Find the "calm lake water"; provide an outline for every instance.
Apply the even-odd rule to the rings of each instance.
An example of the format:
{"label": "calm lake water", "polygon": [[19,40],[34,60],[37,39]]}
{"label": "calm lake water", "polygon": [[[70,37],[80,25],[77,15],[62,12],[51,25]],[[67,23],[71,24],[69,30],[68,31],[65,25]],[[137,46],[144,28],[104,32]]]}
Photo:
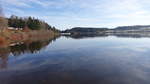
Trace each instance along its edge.
{"label": "calm lake water", "polygon": [[63,36],[54,40],[42,41],[38,42],[34,42],[26,44],[20,44],[6,48],[0,49],[0,84],[150,84],[150,38],[146,37],[137,38],[129,37],[106,36],[92,37],[76,37],[70,38],[72,37],[65,37]]}

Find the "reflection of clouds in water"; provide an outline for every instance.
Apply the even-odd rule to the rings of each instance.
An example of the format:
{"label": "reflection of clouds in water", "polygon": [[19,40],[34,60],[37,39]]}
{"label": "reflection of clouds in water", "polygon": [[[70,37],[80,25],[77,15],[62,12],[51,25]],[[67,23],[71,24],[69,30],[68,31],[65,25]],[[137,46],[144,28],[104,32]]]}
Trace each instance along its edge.
{"label": "reflection of clouds in water", "polygon": [[131,50],[137,52],[146,52],[150,50],[150,46],[146,45],[119,45],[121,46],[116,46],[110,47],[108,48],[117,49],[121,49],[119,50],[123,49],[126,49]]}
{"label": "reflection of clouds in water", "polygon": [[[43,74],[39,76],[45,77],[46,74],[47,76],[47,72],[52,73],[58,73],[60,77],[63,71],[64,72],[65,72],[73,77],[78,77],[79,80],[85,79],[89,80],[87,79],[98,81],[102,81],[106,84],[109,82],[111,84],[122,84],[120,83],[127,84],[148,84],[149,80],[150,73],[149,68],[150,70],[150,57],[148,56],[148,52],[150,48],[150,46],[148,46],[148,43],[144,44],[143,43],[137,44],[133,42],[134,43],[123,43],[119,41],[107,41],[107,40],[100,43],[98,38],[98,42],[92,41],[90,42],[86,40],[81,40],[84,42],[80,43],[81,41],[80,39],[78,45],[74,46],[77,41],[73,42],[75,43],[70,42],[58,45],[56,46],[53,44],[48,47],[45,47],[49,49],[47,49],[38,53],[32,54],[25,54],[21,56],[16,58],[15,60],[13,59],[9,60],[9,65],[6,71],[10,72],[17,71],[18,71],[22,74],[28,74],[28,76],[34,75],[36,74],[31,72],[37,71],[37,74]],[[17,74],[18,75],[20,73],[15,73],[15,75]],[[34,81],[37,80],[36,76]],[[51,78],[51,76],[56,76],[54,75],[50,75]],[[69,44],[71,46],[66,46]]]}
{"label": "reflection of clouds in water", "polygon": [[133,75],[133,77],[137,79],[136,81],[140,81],[138,80],[143,81],[141,80],[145,81],[148,81],[149,79],[149,72],[145,72],[142,68],[141,70],[138,66],[138,68],[131,69],[133,70],[129,73]]}
{"label": "reflection of clouds in water", "polygon": [[[7,67],[7,71],[8,71],[21,70],[19,71],[23,70],[27,70],[39,68],[44,65],[51,64],[59,64],[59,62],[48,59],[38,59],[34,58],[36,59],[32,58],[34,59],[24,61],[16,64],[17,65],[11,66],[8,68]],[[18,59],[17,61],[19,61]],[[5,71],[6,71],[6,70],[5,69]]]}
{"label": "reflection of clouds in water", "polygon": [[[112,84],[119,84],[119,82],[124,82],[124,84],[143,84],[145,80],[146,81],[150,81],[148,80],[149,74],[148,76],[149,72],[145,72],[145,67],[148,66],[148,60],[144,59],[139,59],[139,55],[135,53],[131,54],[127,54],[130,52],[128,51],[120,51],[115,49],[110,51],[110,50],[103,52],[97,52],[81,53],[82,52],[86,52],[91,50],[85,49],[87,50],[82,50],[80,49],[75,51],[81,54],[75,54],[74,56],[72,52],[62,51],[66,54],[61,54],[63,56],[59,56],[55,58],[52,53],[47,55],[48,55],[51,57],[47,57],[46,55],[42,54],[37,55],[40,57],[38,57],[36,56],[25,61],[23,61],[18,64],[18,62],[15,66],[11,66],[8,70],[13,71],[17,70],[18,71],[22,71],[26,70],[30,72],[35,71],[41,69],[42,66],[49,66],[54,65],[53,69],[54,67],[55,69],[58,66],[62,66],[59,68],[62,72],[63,70],[61,69],[65,69],[69,72],[70,69],[73,74],[70,74],[74,76],[75,72],[78,71],[79,71],[79,76],[84,77],[84,75],[88,76],[88,75],[92,76],[88,78],[90,78],[94,77],[98,79],[96,80],[102,80],[98,77],[102,77],[101,76],[105,79],[104,82],[109,81],[114,82],[116,82]],[[57,72],[58,71],[58,67],[55,71]],[[56,56],[60,54],[55,54],[54,54]],[[27,58],[21,58],[25,60]],[[21,59],[20,59],[16,61],[21,61]],[[51,71],[52,67],[51,69],[48,71]],[[107,47],[106,50],[108,49]]]}
{"label": "reflection of clouds in water", "polygon": [[[146,50],[147,51],[149,47],[146,46],[137,46],[135,48],[131,47],[132,48],[125,46],[120,46],[122,47],[118,46],[120,47],[107,48],[108,50],[111,49],[111,51],[101,52],[95,54],[97,55],[95,59],[102,59],[103,63],[105,61],[107,61],[111,64],[107,64],[111,66],[108,67],[112,66],[111,67],[112,71],[114,68],[112,68],[113,67],[118,68],[115,70],[119,70],[118,74],[119,72],[121,75],[120,79],[121,78],[125,78],[123,79],[121,79],[117,81],[121,81],[125,80],[126,84],[142,84],[144,83],[149,84],[145,82],[149,82],[149,78],[150,70],[149,72],[150,66],[150,60],[148,55],[146,55],[140,56],[142,55],[135,52],[125,50],[128,49],[126,48],[134,50],[138,52],[140,52],[134,49],[137,48],[142,48],[144,49],[146,47],[145,51]],[[123,50],[120,49],[125,49]],[[139,51],[142,52],[144,51]],[[117,74],[116,76],[118,77]]]}

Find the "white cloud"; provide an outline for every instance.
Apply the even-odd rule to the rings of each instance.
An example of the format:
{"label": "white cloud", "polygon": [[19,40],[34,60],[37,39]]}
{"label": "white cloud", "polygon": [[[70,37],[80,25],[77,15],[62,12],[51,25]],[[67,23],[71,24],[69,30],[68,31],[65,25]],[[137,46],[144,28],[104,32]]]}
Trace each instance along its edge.
{"label": "white cloud", "polygon": [[[72,25],[72,27],[75,26],[85,26],[83,25],[90,26],[95,26],[99,27],[104,26],[108,26],[113,27],[111,26],[128,25],[135,25],[140,24],[138,25],[145,24],[149,24],[150,20],[150,1],[148,0],[103,0],[27,0],[3,0],[4,3],[6,3],[5,7],[11,9],[11,8],[15,10],[11,10],[17,13],[16,14],[24,16],[23,13],[24,12],[28,13],[27,15],[31,14],[29,15],[37,16],[40,18],[45,16],[49,16],[49,19],[53,18],[52,19],[54,20],[48,20],[47,18],[42,18],[45,20],[49,21],[50,25],[52,23],[60,27],[66,28],[68,26]],[[25,10],[20,10],[23,8],[22,7],[27,9]],[[6,10],[10,12],[12,11],[10,10]],[[63,25],[64,26],[59,26],[59,25]],[[36,6],[38,5],[39,7]],[[19,8],[14,8],[17,7]]]}
{"label": "white cloud", "polygon": [[2,3],[9,5],[17,6],[24,7],[32,7],[30,5],[26,3],[26,0],[3,0]]}

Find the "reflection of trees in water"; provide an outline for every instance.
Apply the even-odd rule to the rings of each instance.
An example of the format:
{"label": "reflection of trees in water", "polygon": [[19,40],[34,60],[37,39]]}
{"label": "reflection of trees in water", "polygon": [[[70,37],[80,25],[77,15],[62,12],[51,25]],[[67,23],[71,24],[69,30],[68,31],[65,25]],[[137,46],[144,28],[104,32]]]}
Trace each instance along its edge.
{"label": "reflection of trees in water", "polygon": [[81,39],[88,38],[99,37],[103,37],[112,36],[120,37],[124,38],[122,37],[131,38],[137,38],[148,37],[149,39],[150,35],[150,32],[145,32],[131,33],[125,33],[119,32],[121,33],[111,33],[97,34],[77,34],[67,35],[63,35],[68,38]]}
{"label": "reflection of trees in water", "polygon": [[44,48],[52,42],[56,40],[57,38],[56,36],[55,38],[46,40],[39,41],[29,42],[24,42],[23,44],[19,44],[5,48],[0,48],[0,69],[8,68],[7,67],[8,58],[10,54],[10,53],[14,55],[15,56],[21,56],[22,54],[29,53],[36,53],[40,51],[40,50]]}
{"label": "reflection of trees in water", "polygon": [[20,53],[25,53],[25,51],[27,48],[28,47],[24,44],[20,44],[20,45],[11,46],[10,48],[10,52],[15,56],[22,54]]}
{"label": "reflection of trees in water", "polygon": [[22,54],[29,53],[36,53],[43,49],[44,48],[48,45],[54,40],[57,38],[55,38],[53,39],[42,41],[37,41],[29,43],[26,43],[18,45],[12,46],[10,47],[10,51],[14,56],[18,56]]}
{"label": "reflection of trees in water", "polygon": [[64,36],[68,38],[70,37],[76,39],[82,39],[87,38],[100,37],[107,37],[109,35],[103,34],[80,34],[76,35],[68,35],[70,36],[66,35]]}
{"label": "reflection of trees in water", "polygon": [[29,44],[22,44],[14,46],[11,46],[10,49],[11,53],[15,56],[18,56],[25,53],[35,53],[39,51],[50,43],[48,40],[48,42],[46,41],[47,42],[39,41],[37,42],[33,42]]}
{"label": "reflection of trees in water", "polygon": [[137,38],[148,37],[149,38],[150,37],[150,33],[148,32],[144,33],[122,33],[116,34],[118,33],[114,34],[114,35],[118,37],[122,37],[133,38]]}
{"label": "reflection of trees in water", "polygon": [[3,49],[0,49],[0,69],[7,68],[7,64],[9,53],[9,49],[5,48],[1,48]]}

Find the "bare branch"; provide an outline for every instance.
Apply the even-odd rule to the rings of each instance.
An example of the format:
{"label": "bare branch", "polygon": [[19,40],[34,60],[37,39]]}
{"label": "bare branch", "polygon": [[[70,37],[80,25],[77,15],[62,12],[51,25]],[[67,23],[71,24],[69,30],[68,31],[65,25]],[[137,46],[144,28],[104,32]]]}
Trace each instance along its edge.
{"label": "bare branch", "polygon": [[0,17],[4,17],[2,6],[1,2],[0,5]]}
{"label": "bare branch", "polygon": [[1,4],[0,5],[0,31],[2,31],[7,28],[8,21],[7,20],[4,16],[3,11]]}

